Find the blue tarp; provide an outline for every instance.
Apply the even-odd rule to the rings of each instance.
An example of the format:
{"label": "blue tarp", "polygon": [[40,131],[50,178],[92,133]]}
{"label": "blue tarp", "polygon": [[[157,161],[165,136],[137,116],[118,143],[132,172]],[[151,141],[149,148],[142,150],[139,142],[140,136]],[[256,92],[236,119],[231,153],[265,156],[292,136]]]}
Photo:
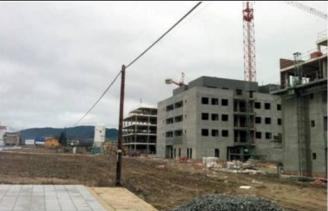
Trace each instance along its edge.
{"label": "blue tarp", "polygon": [[36,137],[35,140],[35,142],[44,142],[45,141],[45,137]]}

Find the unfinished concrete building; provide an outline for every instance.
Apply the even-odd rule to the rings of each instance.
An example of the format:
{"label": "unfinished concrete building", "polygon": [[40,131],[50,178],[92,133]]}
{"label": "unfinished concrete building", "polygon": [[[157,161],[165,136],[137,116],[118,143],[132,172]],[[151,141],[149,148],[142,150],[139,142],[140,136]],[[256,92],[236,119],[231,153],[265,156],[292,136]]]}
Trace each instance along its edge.
{"label": "unfinished concrete building", "polygon": [[284,59],[280,60],[281,89],[273,93],[281,96],[283,108],[282,112],[283,126],[283,145],[284,151],[283,166],[286,173],[295,174],[302,176],[326,176],[327,168],[327,53],[321,49],[327,47],[327,35],[322,37],[317,43],[317,50],[311,53],[310,56],[298,53],[294,53],[294,59],[290,60]]}
{"label": "unfinished concrete building", "polygon": [[186,157],[190,159],[200,159],[203,157],[217,157],[222,160],[246,160],[252,156],[268,160],[280,161],[282,149],[281,140],[281,106],[280,97],[269,94],[269,92],[278,87],[273,85],[259,87],[256,82],[249,82],[238,80],[210,77],[201,77],[185,85],[173,90],[173,96],[158,103],[157,153],[158,157],[177,158]]}
{"label": "unfinished concrete building", "polygon": [[156,143],[157,121],[157,109],[148,107],[140,107],[130,112],[123,122],[123,144],[129,152],[136,152],[144,154],[156,154]]}
{"label": "unfinished concrete building", "polygon": [[10,146],[21,145],[21,137],[19,132],[6,132],[4,135],[3,140],[4,144]]}
{"label": "unfinished concrete building", "polygon": [[3,139],[5,132],[6,134],[7,128],[6,126],[2,126],[0,122],[0,145],[4,144],[3,143]]}

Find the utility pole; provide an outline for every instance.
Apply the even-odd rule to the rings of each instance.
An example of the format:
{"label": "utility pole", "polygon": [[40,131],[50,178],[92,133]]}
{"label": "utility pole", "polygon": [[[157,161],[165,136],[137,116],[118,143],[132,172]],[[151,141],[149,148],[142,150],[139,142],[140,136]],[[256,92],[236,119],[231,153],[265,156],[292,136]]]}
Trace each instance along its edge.
{"label": "utility pole", "polygon": [[116,177],[116,186],[122,186],[121,180],[122,168],[122,151],[123,127],[123,119],[124,107],[124,103],[125,83],[125,69],[126,69],[125,65],[122,65],[121,75],[121,79],[120,98],[119,119],[118,141],[117,150]]}

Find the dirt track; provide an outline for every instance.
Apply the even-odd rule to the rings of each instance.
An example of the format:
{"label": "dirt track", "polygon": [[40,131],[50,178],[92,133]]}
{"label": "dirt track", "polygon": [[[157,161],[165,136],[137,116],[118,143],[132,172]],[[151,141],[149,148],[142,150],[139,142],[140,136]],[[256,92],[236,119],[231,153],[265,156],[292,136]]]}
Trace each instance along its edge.
{"label": "dirt track", "polygon": [[[125,158],[123,170],[124,184],[127,188],[150,203],[158,209],[167,209],[175,207],[190,200],[194,197],[202,194],[211,193],[239,194],[256,195],[275,201],[282,206],[291,210],[326,210],[326,192],[325,188],[313,187],[307,184],[297,184],[294,182],[286,181],[264,176],[241,175],[221,172],[214,174],[214,173],[191,167],[190,164],[175,164],[171,162],[158,161],[146,159]],[[87,155],[41,154],[12,153],[2,152],[0,155],[0,183],[48,183],[61,184],[65,183],[74,184],[84,184],[88,186],[112,186],[115,169],[115,161],[104,156],[100,157],[95,157]],[[243,190],[238,187],[241,185],[252,185],[251,190]]]}

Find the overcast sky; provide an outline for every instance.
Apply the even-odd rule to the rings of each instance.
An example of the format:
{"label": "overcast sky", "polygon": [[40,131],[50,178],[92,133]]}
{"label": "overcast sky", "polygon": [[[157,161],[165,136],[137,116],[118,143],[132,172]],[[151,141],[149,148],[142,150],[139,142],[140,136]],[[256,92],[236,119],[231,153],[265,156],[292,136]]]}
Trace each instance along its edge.
{"label": "overcast sky", "polygon": [[[75,123],[99,96],[119,70],[122,64],[128,63],[193,6],[197,2],[0,2],[0,122],[14,129],[20,129],[34,127],[59,127],[70,126]],[[180,79],[181,72],[185,72],[185,83],[203,75],[239,79],[243,79],[243,58],[241,2],[204,2],[184,22],[127,71],[125,115],[132,109],[141,105],[149,105],[156,106],[157,102],[170,96],[174,86],[163,83],[166,78]],[[255,25],[257,61],[257,81],[261,83],[279,83],[279,58],[290,58],[295,51],[305,52],[314,48],[318,33],[326,30],[326,22],[320,18],[281,2],[255,2]],[[104,125],[108,127],[117,127],[118,115],[119,82],[115,85],[92,112],[79,124],[84,125]],[[303,2],[308,5],[327,12],[327,2]]]}

